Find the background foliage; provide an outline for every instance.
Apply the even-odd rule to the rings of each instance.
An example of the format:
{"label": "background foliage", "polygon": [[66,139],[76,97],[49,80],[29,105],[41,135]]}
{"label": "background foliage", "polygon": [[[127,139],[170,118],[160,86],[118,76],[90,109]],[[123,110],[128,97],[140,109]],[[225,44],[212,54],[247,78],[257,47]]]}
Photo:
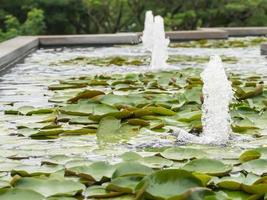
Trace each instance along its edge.
{"label": "background foliage", "polygon": [[54,34],[72,34],[95,33],[110,33],[123,31],[142,31],[143,28],[144,14],[146,10],[153,10],[154,13],[164,16],[167,30],[194,29],[200,26],[204,27],[223,26],[267,26],[267,0],[172,0],[55,0],[0,0],[0,41],[19,35]]}

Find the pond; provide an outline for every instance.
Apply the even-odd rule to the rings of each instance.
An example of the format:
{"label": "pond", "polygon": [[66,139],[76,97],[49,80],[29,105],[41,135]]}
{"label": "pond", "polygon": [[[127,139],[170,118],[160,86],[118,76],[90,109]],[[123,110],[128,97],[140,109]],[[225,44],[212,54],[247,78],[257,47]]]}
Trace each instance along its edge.
{"label": "pond", "polygon": [[[267,190],[266,176],[267,172],[267,94],[266,84],[267,74],[267,58],[260,55],[259,44],[267,38],[251,38],[247,37],[224,40],[196,41],[169,44],[168,70],[153,70],[149,67],[150,57],[141,45],[127,46],[68,48],[67,47],[40,49],[28,56],[23,63],[17,64],[7,72],[1,76],[0,101],[0,126],[1,130],[0,141],[0,182],[3,199],[10,199],[13,193],[19,194],[22,199],[79,199],[103,199],[134,199],[136,195],[146,199],[249,199],[262,199]],[[230,106],[232,134],[229,143],[222,146],[186,143],[177,140],[176,128],[181,128],[197,136],[202,132],[201,115],[202,96],[201,92],[203,83],[199,75],[213,54],[220,54],[236,97]],[[62,187],[53,187],[56,183]]]}

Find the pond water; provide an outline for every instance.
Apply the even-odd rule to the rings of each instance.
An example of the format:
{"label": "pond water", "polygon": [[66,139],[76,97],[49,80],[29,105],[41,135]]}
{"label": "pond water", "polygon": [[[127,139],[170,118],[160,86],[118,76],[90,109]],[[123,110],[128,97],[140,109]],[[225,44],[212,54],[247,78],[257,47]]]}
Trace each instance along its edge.
{"label": "pond water", "polygon": [[[216,54],[222,56],[227,73],[233,80],[246,82],[249,90],[253,93],[258,84],[266,85],[267,71],[267,57],[260,55],[259,44],[240,47],[223,48],[219,47],[189,47],[178,47],[174,45],[168,49],[170,59],[168,63],[171,77],[157,70],[152,71],[149,66],[149,55],[141,45],[131,46],[123,46],[76,48],[56,48],[40,49],[26,57],[24,62],[16,65],[0,77],[0,131],[0,167],[4,166],[9,170],[18,165],[27,165],[38,166],[45,161],[53,160],[54,162],[67,164],[67,166],[77,166],[82,163],[107,160],[112,164],[123,160],[118,156],[125,152],[132,151],[138,152],[143,156],[151,156],[171,146],[185,146],[208,150],[211,158],[222,158],[226,164],[233,164],[237,162],[237,158],[244,149],[266,146],[267,142],[267,132],[264,124],[267,119],[264,105],[257,100],[264,101],[267,91],[264,85],[260,97],[254,100],[245,100],[246,104],[235,107],[238,112],[238,117],[234,110],[232,114],[236,118],[235,133],[227,146],[214,146],[179,143],[171,127],[176,125],[190,131],[190,127],[198,130],[199,126],[190,122],[191,118],[197,117],[196,121],[200,119],[199,110],[190,108],[190,112],[186,112],[189,106],[198,107],[202,102],[196,103],[180,104],[184,101],[175,102],[176,107],[172,107],[171,103],[173,99],[166,101],[162,99],[174,98],[179,86],[186,84],[188,80],[192,82],[193,87],[200,88],[201,84],[198,76],[208,61],[209,56]],[[124,131],[132,131],[133,135],[126,135],[121,141],[108,136],[107,140],[113,140],[117,142],[104,142],[95,133],[79,134],[77,130],[85,129],[93,130],[100,127],[99,123],[87,122],[88,115],[77,114],[75,119],[69,116],[74,108],[67,107],[66,100],[75,96],[84,89],[103,91],[107,93],[111,92],[115,95],[128,95],[133,94],[132,98],[142,92],[152,94],[151,99],[147,98],[147,106],[154,102],[168,110],[154,112],[160,115],[157,119],[146,117],[141,118],[150,122],[149,128],[139,127],[137,134],[134,128],[125,127]],[[98,81],[102,80],[99,75],[115,79],[109,84],[115,87],[110,87],[102,83],[92,84],[75,88],[57,89],[63,85],[56,85],[61,81],[65,81],[65,87],[73,80],[77,86],[77,81],[88,80],[92,81],[92,77],[98,77]],[[72,133],[57,134],[53,132],[51,137],[40,137],[37,132],[51,129],[51,121],[55,120],[55,114],[58,121],[57,127],[52,127],[53,131],[63,128],[65,130],[76,130]],[[29,115],[33,110],[55,108],[55,107],[64,111],[66,116],[50,111],[45,114],[35,113]],[[177,75],[187,75],[185,83],[174,79],[175,85],[165,84],[164,79],[165,75],[171,80]],[[181,109],[184,116],[176,116],[179,118],[162,117],[172,115],[171,109],[177,112]],[[162,80],[162,87],[153,87],[153,79]],[[112,132],[112,125],[118,122],[113,119],[104,127]],[[132,81],[136,78],[133,74],[138,75],[138,84],[126,84],[125,79]],[[137,85],[148,80],[151,87],[142,88]],[[251,122],[255,117],[252,110],[262,114],[255,121]],[[158,91],[169,95],[167,95],[156,100]],[[139,126],[145,121],[137,121],[126,122]],[[140,73],[148,74],[145,78],[140,77]],[[241,114],[246,120],[240,122]],[[244,42],[254,38],[243,38]],[[241,40],[233,37],[230,41]],[[246,107],[240,111],[238,110],[241,106]],[[114,101],[108,99],[106,104]],[[98,61],[106,58],[105,62]],[[225,149],[222,156],[221,149]],[[119,61],[121,66],[115,64]],[[136,96],[136,101],[141,101]],[[135,62],[139,59],[143,62]],[[152,124],[157,128],[151,128]],[[194,99],[200,100],[199,96]],[[90,108],[85,106],[85,110]],[[63,120],[67,117],[67,122]],[[180,162],[175,165],[180,166]],[[15,113],[19,110],[20,114]],[[160,123],[164,122],[165,126]]]}

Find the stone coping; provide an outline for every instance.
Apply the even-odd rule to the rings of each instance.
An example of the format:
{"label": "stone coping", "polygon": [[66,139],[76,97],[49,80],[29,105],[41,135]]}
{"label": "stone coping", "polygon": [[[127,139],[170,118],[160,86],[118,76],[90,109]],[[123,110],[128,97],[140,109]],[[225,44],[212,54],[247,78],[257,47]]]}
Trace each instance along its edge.
{"label": "stone coping", "polygon": [[37,49],[39,45],[39,41],[38,37],[28,36],[20,36],[4,42],[0,43],[0,72],[6,69],[17,62],[22,58],[27,55],[31,52]]}
{"label": "stone coping", "polygon": [[261,54],[263,55],[267,55],[267,43],[263,43],[265,44],[261,44]]}
{"label": "stone coping", "polygon": [[224,28],[218,28],[225,31],[228,33],[228,36],[235,37],[253,36],[267,36],[267,27],[228,27]]}
{"label": "stone coping", "polygon": [[64,35],[44,36],[39,36],[39,41],[41,46],[52,46],[73,45],[104,45],[125,44],[137,44],[141,42],[140,38],[138,33],[117,33],[113,34],[100,34],[80,35]]}
{"label": "stone coping", "polygon": [[[137,44],[141,42],[141,37],[142,33],[116,33],[114,34],[100,34],[78,35],[64,35],[42,36],[22,36],[0,43],[0,72],[5,69],[17,62],[23,58],[31,52],[41,47],[52,46],[83,46],[81,45],[92,46],[99,45],[103,46],[108,45],[133,44]],[[187,41],[191,40],[212,39],[226,39],[230,36],[256,36],[267,35],[267,27],[236,27],[234,28],[199,28],[198,30],[188,31],[175,31],[166,33],[167,37],[169,37],[171,41]],[[261,50],[262,54],[267,54],[267,44],[261,45]]]}

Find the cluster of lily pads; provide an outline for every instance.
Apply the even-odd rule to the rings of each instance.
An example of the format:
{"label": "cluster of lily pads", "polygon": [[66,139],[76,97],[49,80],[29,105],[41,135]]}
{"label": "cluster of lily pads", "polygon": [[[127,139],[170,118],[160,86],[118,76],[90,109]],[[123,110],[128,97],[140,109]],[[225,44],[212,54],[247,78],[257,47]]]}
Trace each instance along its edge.
{"label": "cluster of lily pads", "polygon": [[106,162],[96,162],[91,164],[83,163],[83,165],[69,166],[66,158],[52,158],[43,162],[42,166],[39,170],[33,169],[21,169],[18,167],[10,172],[13,177],[10,182],[1,179],[0,198],[4,200],[26,199],[37,200],[47,199],[52,200],[98,199],[123,199],[127,200],[142,199],[190,199],[194,200],[201,199],[211,200],[254,199],[262,199],[266,198],[265,193],[267,192],[266,171],[267,160],[265,159],[267,154],[267,148],[260,148],[242,153],[234,166],[215,159],[207,158],[208,153],[204,151],[191,148],[187,148],[173,147],[152,156],[143,157],[136,153],[131,152],[121,155],[124,161],[118,164],[113,165]]}
{"label": "cluster of lily pads", "polygon": [[226,40],[202,40],[196,41],[184,42],[174,43],[170,44],[170,47],[175,48],[243,48],[247,47],[256,46],[264,42],[267,42],[267,38],[265,37],[255,37],[257,38],[238,39],[234,38]]}
{"label": "cluster of lily pads", "polygon": [[[41,160],[41,165],[30,165],[24,161],[25,157],[10,156],[0,163],[0,200],[26,199],[70,200],[79,199],[120,199],[124,200],[139,199],[173,200],[188,199],[224,200],[233,199],[266,199],[267,187],[267,147],[259,146],[245,150],[238,148],[190,145],[170,147],[153,148],[149,146],[137,148],[134,152],[121,153],[116,161],[100,161],[96,162],[73,153],[73,155],[52,155],[46,157],[34,155]],[[175,135],[175,127],[182,128],[198,136],[202,131],[201,116],[202,96],[201,92],[203,83],[200,78],[201,69],[195,68],[188,68],[177,71],[169,71],[87,76],[65,79],[49,86],[52,93],[49,100],[55,106],[46,108],[37,108],[30,106],[9,109],[5,111],[6,116],[23,117],[23,122],[16,125],[16,130],[13,134],[19,138],[24,137],[50,142],[70,137],[79,137],[83,136],[94,137],[100,146],[108,146],[112,143],[116,145],[125,144],[142,134],[156,133],[164,137],[170,137]],[[241,137],[245,135],[254,140],[266,140],[267,116],[266,112],[267,100],[267,93],[264,76],[255,74],[231,74],[229,75],[235,94],[235,101],[230,105],[231,110],[233,137]]]}
{"label": "cluster of lily pads", "polygon": [[[53,63],[51,63],[52,66],[73,65],[91,65],[104,67],[111,66],[134,66],[149,65],[150,59],[151,58],[143,56],[135,57],[120,56],[110,57],[100,57],[102,58],[94,57],[81,57],[79,56],[74,58]],[[174,64],[199,63],[197,64],[205,63],[209,61],[209,57],[207,56],[200,56],[180,55],[170,55],[168,60],[166,61],[170,64]],[[229,64],[234,64],[238,62],[237,58],[233,56],[226,56],[222,55],[222,61]]]}

